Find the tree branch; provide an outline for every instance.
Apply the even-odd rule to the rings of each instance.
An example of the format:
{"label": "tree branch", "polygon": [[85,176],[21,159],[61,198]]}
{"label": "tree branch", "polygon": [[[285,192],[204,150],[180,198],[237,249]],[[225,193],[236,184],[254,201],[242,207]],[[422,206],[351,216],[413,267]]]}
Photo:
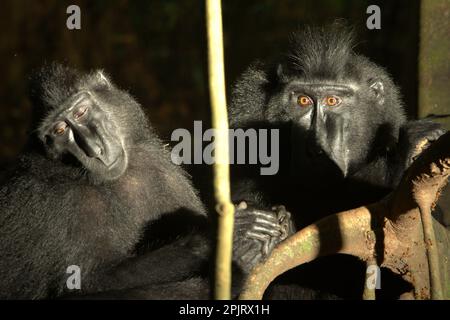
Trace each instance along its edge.
{"label": "tree branch", "polygon": [[[438,251],[448,255],[450,246],[448,232],[438,223],[434,223],[431,214],[442,189],[446,184],[450,173],[450,133],[447,133],[425,150],[406,173],[397,189],[384,199],[374,204],[343,212],[327,217],[305,228],[279,245],[265,262],[254,269],[248,280],[240,297],[242,299],[261,299],[268,285],[279,275],[297,266],[325,255],[343,253],[353,255],[367,262],[375,257],[385,267],[400,275],[414,286],[414,298],[419,299],[441,299],[445,297],[442,286],[444,280],[441,276],[440,265],[445,272],[449,270],[448,259],[440,264]],[[443,239],[439,243],[434,235],[433,225]],[[450,283],[446,283],[445,287],[450,289]],[[342,239],[339,243],[336,239]]]}

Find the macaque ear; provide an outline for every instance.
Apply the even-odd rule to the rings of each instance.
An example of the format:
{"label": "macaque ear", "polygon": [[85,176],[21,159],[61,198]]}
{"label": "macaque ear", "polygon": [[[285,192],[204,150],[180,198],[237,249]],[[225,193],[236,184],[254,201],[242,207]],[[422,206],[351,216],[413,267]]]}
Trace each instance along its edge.
{"label": "macaque ear", "polygon": [[275,73],[276,71],[276,78],[279,80],[277,81],[283,82],[287,81],[288,78],[285,71],[285,66],[283,64],[279,63],[276,67]]}
{"label": "macaque ear", "polygon": [[282,64],[278,64],[276,68],[276,73],[278,78],[282,78],[284,74],[283,69],[284,69]]}
{"label": "macaque ear", "polygon": [[382,81],[378,79],[375,79],[370,81],[370,87],[374,93],[380,104],[384,103],[384,85]]}
{"label": "macaque ear", "polygon": [[101,84],[102,85],[107,86],[109,89],[112,85],[111,86],[111,81],[109,79],[102,70],[98,70],[96,73],[96,78],[97,82]]}

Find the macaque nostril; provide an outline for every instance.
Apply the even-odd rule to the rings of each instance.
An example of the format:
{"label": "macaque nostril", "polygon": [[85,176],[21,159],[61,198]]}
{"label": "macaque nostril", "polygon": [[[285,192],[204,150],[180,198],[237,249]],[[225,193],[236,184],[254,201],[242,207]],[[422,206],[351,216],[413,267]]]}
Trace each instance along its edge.
{"label": "macaque nostril", "polygon": [[310,135],[307,137],[306,146],[306,152],[308,156],[313,157],[318,156],[324,153],[324,151],[320,145],[318,143],[314,135]]}
{"label": "macaque nostril", "polygon": [[104,152],[102,147],[100,145],[96,145],[94,150],[97,152],[95,152],[97,156],[99,156],[103,155]]}
{"label": "macaque nostril", "polygon": [[307,155],[311,157],[316,157],[322,155],[324,152],[322,148],[316,144],[308,144],[306,148]]}

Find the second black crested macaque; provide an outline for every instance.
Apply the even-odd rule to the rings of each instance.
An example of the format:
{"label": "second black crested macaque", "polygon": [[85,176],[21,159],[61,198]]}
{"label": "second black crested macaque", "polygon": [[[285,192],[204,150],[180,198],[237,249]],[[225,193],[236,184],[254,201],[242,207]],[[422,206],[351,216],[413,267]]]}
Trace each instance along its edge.
{"label": "second black crested macaque", "polygon": [[[398,183],[404,172],[418,154],[417,146],[420,141],[430,144],[445,132],[439,125],[428,120],[407,121],[398,88],[385,70],[365,57],[354,51],[353,32],[337,23],[327,27],[306,28],[292,36],[288,51],[273,63],[257,62],[246,70],[234,86],[229,113],[231,128],[264,128],[280,130],[280,171],[274,176],[261,176],[257,167],[235,166],[233,178],[233,201],[245,200],[262,208],[283,204],[292,215],[298,230],[328,215],[377,201],[389,193]],[[351,258],[343,269],[333,269],[333,263],[327,259],[322,259],[329,269],[319,269],[315,263],[302,266],[308,273],[296,276],[305,286],[332,291],[342,297],[361,298],[364,281],[365,267],[351,268]],[[379,292],[388,292],[389,285],[385,285]]]}

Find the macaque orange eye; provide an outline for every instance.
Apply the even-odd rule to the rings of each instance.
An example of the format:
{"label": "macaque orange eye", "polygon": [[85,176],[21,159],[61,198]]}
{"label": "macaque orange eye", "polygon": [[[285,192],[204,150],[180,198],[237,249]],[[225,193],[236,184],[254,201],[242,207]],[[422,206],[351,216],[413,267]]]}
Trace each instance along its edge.
{"label": "macaque orange eye", "polygon": [[78,110],[74,112],[74,118],[77,120],[84,116],[86,113],[88,109],[88,107],[86,106],[82,106],[82,107],[78,109]]}
{"label": "macaque orange eye", "polygon": [[342,100],[339,97],[335,96],[328,96],[330,97],[326,97],[325,102],[326,105],[329,106],[336,106],[340,104]]}
{"label": "macaque orange eye", "polygon": [[54,131],[53,131],[55,135],[63,135],[65,132],[68,126],[65,122],[60,122],[54,127]]}
{"label": "macaque orange eye", "polygon": [[299,106],[304,108],[307,107],[311,106],[313,103],[312,99],[309,97],[305,95],[301,95],[297,97],[297,103]]}

